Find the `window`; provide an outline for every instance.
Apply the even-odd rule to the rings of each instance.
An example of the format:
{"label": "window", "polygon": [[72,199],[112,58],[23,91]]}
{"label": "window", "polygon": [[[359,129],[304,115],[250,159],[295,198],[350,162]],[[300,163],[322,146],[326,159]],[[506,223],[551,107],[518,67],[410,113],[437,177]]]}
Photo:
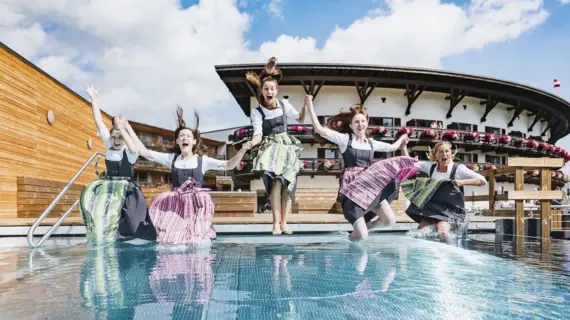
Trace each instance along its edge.
{"label": "window", "polygon": [[328,149],[326,150],[325,151],[325,158],[328,159],[334,159],[339,158],[339,153],[340,153],[338,149],[333,150],[329,149]]}
{"label": "window", "polygon": [[485,133],[491,133],[497,135],[505,134],[505,130],[500,128],[492,127],[487,127],[486,125],[485,129]]}
{"label": "window", "polygon": [[150,178],[150,177],[147,172],[137,172],[136,175],[136,181],[140,183],[151,182],[153,181]]}
{"label": "window", "polygon": [[370,125],[381,126],[385,127],[400,126],[401,124],[401,120],[400,118],[396,118],[376,117],[370,117],[369,122]]}
{"label": "window", "polygon": [[491,164],[500,165],[502,160],[500,156],[497,156],[485,155],[486,162]]}
{"label": "window", "polygon": [[442,121],[431,120],[419,119],[415,119],[408,121],[406,124],[406,126],[411,127],[417,127],[426,128],[430,128],[433,122],[437,123]]}
{"label": "window", "polygon": [[460,161],[467,163],[469,163],[473,162],[473,159],[472,154],[468,153],[457,153],[456,156],[456,158]]}
{"label": "window", "polygon": [[342,157],[339,149],[332,149],[320,148],[318,149],[317,150],[317,157],[320,159],[333,159],[340,158]]}
{"label": "window", "polygon": [[143,144],[152,144],[152,136],[150,133],[144,132],[140,132],[139,131],[138,136]]}
{"label": "window", "polygon": [[168,144],[170,140],[168,137],[163,136],[162,139],[162,143],[164,144]]}

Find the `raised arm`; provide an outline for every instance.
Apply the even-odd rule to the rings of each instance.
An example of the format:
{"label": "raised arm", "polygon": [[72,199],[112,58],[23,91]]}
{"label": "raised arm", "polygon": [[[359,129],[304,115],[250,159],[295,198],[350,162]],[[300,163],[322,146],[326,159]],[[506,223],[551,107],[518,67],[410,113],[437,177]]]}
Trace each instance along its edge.
{"label": "raised arm", "polygon": [[400,148],[402,151],[402,155],[405,156],[409,157],[410,156],[409,151],[407,147],[407,142],[409,141],[404,141],[406,142],[401,143]]}
{"label": "raised arm", "polygon": [[323,137],[326,137],[334,135],[333,130],[332,130],[321,125],[316,114],[314,110],[313,102],[313,98],[311,95],[307,95],[306,97],[305,95],[305,104],[312,122],[314,131]]}
{"label": "raised arm", "polygon": [[[153,157],[150,151],[144,145],[140,140],[126,119],[124,121],[124,127],[126,132],[133,143],[139,155],[149,160],[151,160]],[[126,136],[125,138],[125,142],[127,143]]]}
{"label": "raised arm", "polygon": [[99,106],[98,99],[99,89],[97,89],[92,85],[84,85],[84,90],[89,96],[91,100],[93,115],[96,126],[100,136],[104,140],[109,140],[110,136],[109,131],[105,124],[104,124]]}
{"label": "raised arm", "polygon": [[129,131],[128,133],[127,126],[131,127],[130,126],[127,120],[122,118],[121,117],[118,121],[118,128],[122,136],[125,141],[125,143],[130,154],[138,154],[139,150],[139,148],[134,139],[135,139],[138,139],[134,133],[134,138],[133,140],[133,137]]}

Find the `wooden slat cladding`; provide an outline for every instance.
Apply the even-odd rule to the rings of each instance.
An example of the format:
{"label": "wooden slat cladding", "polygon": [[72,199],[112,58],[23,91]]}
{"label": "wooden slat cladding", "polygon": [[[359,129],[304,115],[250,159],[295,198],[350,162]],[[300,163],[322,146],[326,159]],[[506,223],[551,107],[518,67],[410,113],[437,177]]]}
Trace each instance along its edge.
{"label": "wooden slat cladding", "polygon": [[[18,218],[37,218],[58,195],[67,183],[45,180],[35,178],[17,177],[17,200]],[[61,217],[68,209],[79,197],[84,186],[79,184],[73,184],[70,188],[53,209],[48,216],[52,218]],[[71,213],[69,217],[80,217],[78,205]]]}
{"label": "wooden slat cladding", "polygon": [[[297,190],[294,204],[293,205],[292,213],[309,214],[342,213],[342,208],[340,204],[336,203],[338,189],[306,189],[302,188]],[[406,199],[402,192],[400,191],[398,198],[391,203],[391,207],[396,215],[401,216],[405,216],[405,203]]]}
{"label": "wooden slat cladding", "polygon": [[[1,45],[0,48],[0,218],[26,217],[37,211],[31,202],[39,203],[57,193],[39,191],[34,193],[38,197],[28,199],[29,203],[22,203],[18,194],[18,176],[29,177],[56,182],[66,183],[76,172],[93,152],[105,150],[103,142],[97,135],[90,104]],[[80,186],[94,180],[94,169],[92,164],[77,181]],[[47,111],[53,111],[55,118],[54,124],[50,125],[47,120]],[[104,123],[110,128],[112,120],[110,116],[103,114]],[[94,146],[89,150],[87,142],[90,137]],[[99,162],[100,171],[105,169],[104,161]],[[20,206],[21,212],[17,213]],[[54,210],[55,216],[58,210]]]}
{"label": "wooden slat cladding", "polygon": [[[211,196],[215,204],[215,216],[236,217],[252,217],[257,208],[257,201],[255,192],[212,192]],[[142,190],[149,206],[153,198],[160,194],[160,193],[169,191],[171,189],[165,188],[142,188]]]}
{"label": "wooden slat cladding", "polygon": [[336,201],[338,190],[336,189],[313,189],[301,188],[296,191],[295,201],[292,208],[292,213],[307,214],[320,213],[318,214],[335,213],[342,212],[341,206],[337,206]]}

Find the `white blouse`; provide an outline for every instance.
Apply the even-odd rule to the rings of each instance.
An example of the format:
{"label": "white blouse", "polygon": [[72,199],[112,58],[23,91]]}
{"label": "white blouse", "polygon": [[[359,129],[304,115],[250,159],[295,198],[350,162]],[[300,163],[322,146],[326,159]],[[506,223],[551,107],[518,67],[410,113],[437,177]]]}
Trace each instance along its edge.
{"label": "white blouse", "polygon": [[[282,106],[271,110],[264,107],[260,105],[261,108],[265,116],[266,121],[267,120],[283,116],[283,111],[290,118],[295,120],[299,119],[300,115],[298,111],[291,105],[287,99],[282,99]],[[259,111],[256,108],[251,111],[250,119],[254,131],[253,135],[262,135],[262,129],[263,119]]]}
{"label": "white blouse", "polygon": [[[485,181],[485,185],[488,183],[484,176],[470,169],[466,165],[460,164],[457,168],[455,178],[456,180],[479,179]],[[433,173],[432,178],[446,179],[450,179],[451,172],[453,167],[453,162],[447,166],[447,172],[437,172],[438,167],[437,163]],[[420,171],[421,171],[429,175],[430,174],[431,166],[435,163],[430,161],[420,161]]]}
{"label": "white blouse", "polygon": [[[345,133],[341,133],[333,130],[326,130],[326,135],[322,137],[335,144],[337,144],[341,153],[345,152],[348,146],[349,139],[349,135]],[[372,139],[369,139],[372,141],[373,151],[378,152],[395,152],[398,148],[394,147],[390,144]],[[351,143],[352,148],[360,150],[370,150],[371,148],[368,138],[364,139],[362,143],[357,142],[357,140],[352,133],[352,145]]]}
{"label": "white blouse", "polygon": [[[173,153],[166,153],[154,151],[149,150],[152,158],[150,158],[147,160],[161,164],[171,169],[173,158],[174,160],[175,154]],[[226,170],[223,166],[226,161],[222,160],[215,159],[204,155],[202,158],[202,173],[204,174],[210,170]],[[182,157],[179,155],[175,163],[174,162],[174,167],[180,169],[193,169],[197,168],[198,164],[198,155],[193,155],[192,157],[182,160]]]}

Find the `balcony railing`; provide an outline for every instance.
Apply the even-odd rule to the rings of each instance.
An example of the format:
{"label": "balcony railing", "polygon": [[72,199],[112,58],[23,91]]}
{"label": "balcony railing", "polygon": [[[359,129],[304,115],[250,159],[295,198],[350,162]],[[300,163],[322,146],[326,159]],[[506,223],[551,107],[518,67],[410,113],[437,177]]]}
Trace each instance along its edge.
{"label": "balcony railing", "polygon": [[[457,146],[470,150],[496,151],[498,153],[507,153],[511,155],[522,154],[526,156],[545,157],[564,157],[566,161],[570,161],[570,154],[565,150],[545,142],[508,135],[500,135],[488,133],[463,131],[451,129],[436,129],[416,127],[407,127],[403,126],[395,127],[370,126],[368,132],[373,139],[388,142],[392,142],[404,133],[408,134],[410,138],[410,147],[417,145],[429,145],[439,141],[446,140]],[[306,143],[309,142],[326,143],[326,140],[314,133],[312,125],[288,125],[288,133],[295,136],[301,141]],[[248,126],[237,130],[230,136],[230,140],[237,142],[246,139],[251,139],[253,132],[252,126]]]}
{"label": "balcony railing", "polygon": [[[318,175],[340,175],[344,167],[343,161],[341,158],[335,159],[324,159],[306,158],[301,160],[301,166],[300,175],[309,175],[313,176]],[[236,178],[249,176],[250,177],[255,177],[259,175],[258,173],[252,173],[252,160],[243,160],[235,171]],[[560,171],[552,171],[552,181],[557,187],[561,187],[570,182],[570,178],[564,173]],[[463,163],[469,168],[477,172],[488,169],[504,167],[506,165],[497,165],[486,163]],[[525,172],[525,182],[532,184],[539,184],[540,180],[538,170]],[[510,175],[504,175],[496,177],[498,182],[514,182],[514,173]],[[418,172],[417,176],[427,176],[425,173]],[[381,160],[380,158],[375,161]]]}

